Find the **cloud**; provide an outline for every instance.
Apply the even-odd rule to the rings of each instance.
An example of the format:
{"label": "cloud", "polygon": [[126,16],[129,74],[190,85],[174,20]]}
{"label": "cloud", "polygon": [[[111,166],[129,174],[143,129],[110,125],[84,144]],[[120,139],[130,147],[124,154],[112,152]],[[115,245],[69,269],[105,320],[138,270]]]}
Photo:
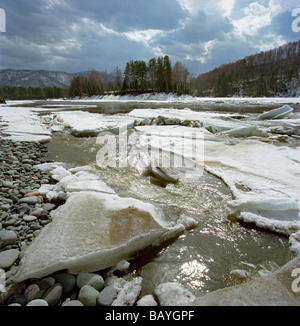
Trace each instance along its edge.
{"label": "cloud", "polygon": [[127,61],[142,59],[146,61],[153,57],[168,54],[173,62],[182,61],[195,74],[207,71],[227,62],[231,62],[259,51],[268,49],[299,38],[299,34],[291,32],[292,19],[291,10],[299,6],[298,1],[268,0],[218,0],[214,1],[200,0],[88,0],[84,1],[80,0],[4,0],[1,6],[5,9],[7,18],[7,33],[0,33],[0,68],[20,68],[63,70],[70,72],[82,71],[91,68],[110,71],[118,66],[123,70]]}
{"label": "cloud", "polygon": [[211,16],[218,16],[216,17],[224,16],[222,17],[230,16],[234,7],[236,0],[217,0],[213,1],[199,0],[177,0],[178,2],[184,10],[186,10],[189,14],[193,16],[197,16],[200,12],[204,12],[206,15]]}

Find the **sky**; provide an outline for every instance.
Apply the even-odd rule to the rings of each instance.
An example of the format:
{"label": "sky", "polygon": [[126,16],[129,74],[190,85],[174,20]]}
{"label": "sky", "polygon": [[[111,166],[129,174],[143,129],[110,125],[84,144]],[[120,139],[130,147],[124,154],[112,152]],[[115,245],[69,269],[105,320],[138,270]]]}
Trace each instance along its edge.
{"label": "sky", "polygon": [[4,9],[6,21],[6,32],[0,32],[0,70],[9,68],[21,69],[65,71],[71,73],[86,71],[91,69],[111,71],[117,66],[124,71],[126,63],[131,60],[143,60],[147,62],[154,57],[168,55],[174,65],[179,60],[196,76],[224,64],[235,61],[250,55],[278,47],[288,42],[300,40],[300,32],[293,31],[292,24],[297,17],[292,17],[292,11],[300,6],[299,0],[170,0],[4,0],[0,0],[0,8]]}

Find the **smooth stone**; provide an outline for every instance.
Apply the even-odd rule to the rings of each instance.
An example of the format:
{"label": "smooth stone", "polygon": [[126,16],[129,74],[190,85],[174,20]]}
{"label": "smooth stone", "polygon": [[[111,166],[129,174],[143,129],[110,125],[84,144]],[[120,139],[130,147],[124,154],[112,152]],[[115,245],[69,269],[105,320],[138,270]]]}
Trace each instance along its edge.
{"label": "smooth stone", "polygon": [[41,202],[40,198],[39,198],[35,196],[31,197],[26,197],[19,200],[18,199],[18,204],[25,203],[33,205],[36,204],[40,204]]}
{"label": "smooth stone", "polygon": [[38,208],[34,209],[31,213],[31,216],[35,216],[39,218],[41,215],[43,211],[43,208]]}
{"label": "smooth stone", "polygon": [[26,297],[28,302],[29,302],[35,299],[37,294],[40,292],[40,289],[38,285],[36,284],[32,284],[28,286],[24,292],[25,297]]}
{"label": "smooth stone", "polygon": [[78,300],[72,300],[67,302],[63,304],[61,305],[63,306],[84,306],[83,303]]}
{"label": "smooth stone", "polygon": [[104,285],[104,281],[102,277],[100,275],[92,273],[81,273],[77,276],[76,283],[79,289],[86,285],[89,285],[96,289],[98,291],[102,289]]}
{"label": "smooth stone", "polygon": [[24,195],[24,198],[38,196],[42,195],[41,194],[41,193],[37,191],[35,192],[31,192]]}
{"label": "smooth stone", "polygon": [[117,298],[117,290],[109,285],[102,290],[97,298],[96,302],[98,306],[111,306],[112,302]]}
{"label": "smooth stone", "polygon": [[3,305],[4,305],[13,294],[19,294],[23,293],[26,288],[26,286],[24,283],[18,284],[12,283],[5,288],[5,292],[0,293],[0,304]]}
{"label": "smooth stone", "polygon": [[41,290],[47,290],[55,284],[55,279],[52,277],[45,277],[47,278],[43,278],[43,279],[36,282],[35,283],[39,286]]}
{"label": "smooth stone", "polygon": [[17,221],[14,219],[10,219],[6,221],[2,221],[2,226],[5,227],[14,225]]}
{"label": "smooth stone", "polygon": [[49,306],[49,305],[45,300],[41,299],[38,299],[34,300],[28,303],[26,306]]}
{"label": "smooth stone", "polygon": [[3,187],[8,188],[13,188],[14,186],[12,182],[8,181],[4,181],[2,182],[3,186]]}
{"label": "smooth stone", "polygon": [[26,215],[27,216],[23,216],[23,220],[26,222],[31,222],[37,220],[37,217],[36,216]]}
{"label": "smooth stone", "polygon": [[78,300],[85,306],[96,306],[97,297],[99,296],[99,291],[98,291],[93,287],[89,285],[84,285],[80,290],[78,296]]}
{"label": "smooth stone", "polygon": [[8,305],[15,303],[17,303],[21,305],[21,306],[25,306],[27,302],[27,298],[22,294],[17,294],[19,293],[15,294],[14,294],[8,299],[7,304]]}
{"label": "smooth stone", "polygon": [[17,303],[12,303],[7,306],[23,306],[21,304]]}
{"label": "smooth stone", "polygon": [[0,209],[4,211],[8,211],[9,210],[11,205],[9,204],[2,204],[0,207]]}
{"label": "smooth stone", "polygon": [[58,283],[56,283],[46,292],[43,298],[48,304],[50,306],[54,306],[57,304],[61,297],[63,292],[63,288],[62,284]]}
{"label": "smooth stone", "polygon": [[0,268],[1,268],[5,269],[10,267],[18,258],[19,254],[19,250],[15,249],[11,249],[9,250],[5,250],[7,251],[0,252]]}
{"label": "smooth stone", "polygon": [[62,273],[54,276],[56,282],[62,284],[63,288],[63,293],[66,294],[70,293],[74,288],[76,283],[76,279],[72,274],[66,273]]}
{"label": "smooth stone", "polygon": [[5,230],[0,232],[0,248],[3,247],[10,245],[15,244],[18,239],[18,236],[12,231],[7,231]]}
{"label": "smooth stone", "polygon": [[55,208],[57,207],[55,205],[50,203],[47,203],[43,205],[43,209],[46,211],[50,211],[54,209]]}

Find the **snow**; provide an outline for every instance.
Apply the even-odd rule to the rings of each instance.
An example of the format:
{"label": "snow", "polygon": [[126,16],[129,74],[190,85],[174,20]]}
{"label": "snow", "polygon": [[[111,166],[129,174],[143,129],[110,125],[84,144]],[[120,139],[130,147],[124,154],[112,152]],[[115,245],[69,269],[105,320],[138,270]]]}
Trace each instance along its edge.
{"label": "snow", "polygon": [[1,106],[2,125],[4,125],[4,128],[3,132],[6,138],[17,141],[39,142],[43,143],[51,141],[51,132],[42,126],[41,122],[37,115],[32,112],[32,108],[22,107],[5,107]]}
{"label": "snow", "polygon": [[60,181],[56,184],[51,186],[47,185],[42,185],[39,191],[49,199],[49,194],[53,198],[57,198],[60,191],[64,192],[68,195],[75,192],[90,191],[107,193],[111,194],[115,194],[114,190],[108,186],[94,173],[90,171],[92,167],[86,166],[87,167],[73,168],[67,170],[63,167],[61,163],[46,163],[35,166],[39,169],[43,171],[47,171],[55,180]]}
{"label": "snow", "polygon": [[79,111],[71,111],[67,112],[63,112],[55,113],[55,119],[65,126],[70,128],[72,133],[76,136],[80,137],[91,136],[97,136],[101,132],[107,131],[114,133],[118,133],[119,129],[123,127],[132,128],[134,124],[135,119],[127,116],[116,115],[114,116],[107,116],[99,114],[95,114],[87,112]]}
{"label": "snow", "polygon": [[75,98],[71,100],[78,102],[139,102],[143,102],[170,103],[174,103],[178,102],[183,103],[221,103],[237,105],[250,103],[253,104],[287,104],[285,103],[294,104],[299,103],[299,97],[287,97],[267,98],[263,97],[259,98],[235,97],[226,98],[206,97],[195,97],[188,95],[182,95],[162,93],[149,93],[135,96],[131,95],[118,96],[114,95],[97,96],[80,98]]}
{"label": "snow", "polygon": [[117,298],[112,302],[112,306],[133,306],[141,292],[142,288],[142,283],[143,279],[141,277],[137,277],[131,281],[126,283],[119,293],[118,294]]}
{"label": "snow", "polygon": [[195,302],[196,298],[190,291],[189,291],[183,287],[183,286],[176,282],[167,282],[169,283],[165,283],[161,284],[155,288],[155,294],[158,298],[159,302],[161,306],[182,306],[191,305],[194,300]]}

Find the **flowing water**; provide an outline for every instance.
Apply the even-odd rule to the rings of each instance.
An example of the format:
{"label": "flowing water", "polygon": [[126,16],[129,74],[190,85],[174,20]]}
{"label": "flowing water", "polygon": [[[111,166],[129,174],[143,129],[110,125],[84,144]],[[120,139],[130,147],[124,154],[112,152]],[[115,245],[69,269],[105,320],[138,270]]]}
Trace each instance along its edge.
{"label": "flowing water", "polygon": [[[281,266],[293,258],[287,237],[255,228],[251,225],[242,224],[233,219],[228,218],[228,212],[227,201],[232,198],[231,192],[221,180],[206,172],[202,177],[195,180],[189,179],[183,179],[177,184],[162,188],[150,183],[148,178],[139,175],[131,169],[107,169],[97,169],[100,176],[121,196],[133,197],[159,205],[164,211],[167,216],[184,214],[199,221],[199,225],[195,228],[186,231],[179,237],[158,248],[142,251],[132,263],[131,267],[134,272],[144,278],[143,294],[151,293],[156,285],[166,282],[178,281],[198,294],[204,294],[236,283],[240,281],[232,277],[230,271],[238,269],[243,269],[250,264],[266,266],[275,263]],[[53,133],[53,140],[48,146],[48,159],[67,163],[73,166],[94,165],[98,149],[95,138],[77,138],[66,132]],[[162,104],[152,103],[96,103],[90,104],[86,103],[80,110],[107,114],[127,113],[136,108],[161,108]],[[209,110],[216,109],[236,113],[263,112],[267,107],[246,105],[237,107],[214,104]],[[74,110],[74,103],[54,102],[50,104],[36,103],[38,107],[44,107],[48,109]],[[162,106],[180,108],[187,107],[191,109],[205,110],[205,107],[197,107],[180,104],[164,105]]]}

